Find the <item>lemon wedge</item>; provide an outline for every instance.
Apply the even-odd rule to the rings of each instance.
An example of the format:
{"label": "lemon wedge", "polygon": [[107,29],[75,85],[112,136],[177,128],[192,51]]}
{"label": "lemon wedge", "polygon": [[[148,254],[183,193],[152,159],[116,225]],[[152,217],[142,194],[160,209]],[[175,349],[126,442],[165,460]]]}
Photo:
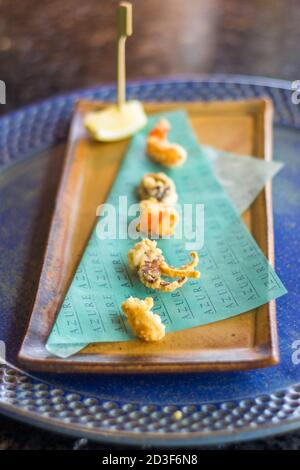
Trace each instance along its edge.
{"label": "lemon wedge", "polygon": [[102,111],[89,112],[84,119],[84,125],[91,135],[96,140],[109,142],[121,140],[129,137],[143,127],[147,121],[146,115],[140,102],[135,100],[126,102],[120,109],[116,104],[111,106]]}

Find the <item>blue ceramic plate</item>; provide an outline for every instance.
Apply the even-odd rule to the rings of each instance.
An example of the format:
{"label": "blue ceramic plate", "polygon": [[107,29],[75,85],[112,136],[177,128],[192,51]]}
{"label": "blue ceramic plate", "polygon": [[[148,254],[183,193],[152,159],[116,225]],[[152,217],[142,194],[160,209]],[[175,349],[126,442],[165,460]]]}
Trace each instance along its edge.
{"label": "blue ceramic plate", "polygon": [[[40,374],[31,376],[16,368],[16,356],[30,313],[40,270],[64,153],[64,145],[74,101],[79,98],[113,100],[115,96],[115,87],[107,86],[81,91],[51,99],[22,109],[0,119],[0,271],[0,345],[2,356],[5,348],[8,363],[1,366],[0,404],[3,413],[42,427],[74,435],[83,436],[105,442],[116,442],[124,444],[152,444],[158,446],[191,446],[254,438],[294,429],[300,428],[300,366],[297,351],[300,346],[299,288],[300,178],[300,116],[299,105],[293,104],[291,84],[287,82],[247,77],[210,76],[198,79],[133,83],[128,86],[128,96],[151,101],[234,99],[262,96],[271,97],[275,107],[275,158],[285,161],[285,168],[275,180],[273,189],[275,230],[276,270],[290,293],[277,301],[277,312],[281,354],[281,364],[275,368],[244,372],[187,374],[177,375],[105,375],[99,376]],[[182,420],[173,420],[174,410],[182,410]]]}

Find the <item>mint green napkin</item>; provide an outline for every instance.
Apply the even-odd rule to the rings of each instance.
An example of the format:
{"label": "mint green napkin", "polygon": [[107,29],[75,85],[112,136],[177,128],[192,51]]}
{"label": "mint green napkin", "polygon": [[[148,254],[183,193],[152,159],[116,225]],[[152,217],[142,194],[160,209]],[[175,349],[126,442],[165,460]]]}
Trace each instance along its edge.
{"label": "mint green napkin", "polygon": [[[127,341],[133,338],[120,307],[121,302],[129,296],[139,297],[152,296],[154,300],[154,312],[159,314],[166,326],[166,332],[173,332],[225,319],[242,313],[259,306],[286,293],[285,288],[242,221],[214,174],[207,155],[208,149],[199,145],[186,115],[183,110],[150,117],[147,126],[132,138],[122,165],[107,202],[115,206],[118,217],[126,228],[131,219],[126,213],[119,212],[119,196],[128,196],[128,205],[138,203],[135,190],[145,172],[165,171],[175,181],[180,204],[204,204],[204,246],[199,250],[201,278],[197,280],[190,280],[180,289],[172,293],[160,293],[146,288],[128,268],[127,253],[137,240],[125,239],[124,233],[116,239],[99,239],[98,234],[105,232],[107,220],[105,211],[97,223],[72,281],[46,345],[48,351],[61,357],[67,357],[93,342]],[[145,155],[145,140],[148,132],[162,115],[168,119],[172,126],[169,139],[186,147],[188,159],[181,168],[167,169],[151,162]],[[187,237],[180,239],[159,240],[158,244],[170,264],[178,266],[188,261],[187,245],[195,242]],[[197,220],[193,220],[190,229],[195,230]]]}

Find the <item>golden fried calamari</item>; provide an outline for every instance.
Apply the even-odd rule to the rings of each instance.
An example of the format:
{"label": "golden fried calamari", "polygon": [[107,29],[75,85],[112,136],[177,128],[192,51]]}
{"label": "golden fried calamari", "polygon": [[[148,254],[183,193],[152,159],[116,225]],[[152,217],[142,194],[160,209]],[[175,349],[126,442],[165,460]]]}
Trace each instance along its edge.
{"label": "golden fried calamari", "polygon": [[175,185],[172,179],[168,177],[165,173],[161,172],[157,173],[149,173],[145,174],[141,180],[138,190],[138,193],[141,200],[155,199],[158,202],[171,205],[175,204],[178,198]]}
{"label": "golden fried calamari", "polygon": [[[171,292],[182,286],[186,282],[188,278],[200,278],[200,273],[194,270],[199,261],[197,252],[191,252],[190,255],[192,259],[189,263],[181,267],[177,268],[168,265],[165,260],[161,250],[157,246],[157,242],[148,239],[144,239],[136,244],[133,248],[128,251],[128,260],[130,268],[138,273],[139,278],[144,285],[149,288],[165,292]],[[162,276],[174,278],[179,278],[174,281],[169,281],[162,279]]]}
{"label": "golden fried calamari", "polygon": [[138,188],[138,192],[141,199],[140,208],[140,222],[137,227],[137,230],[149,236],[151,235],[157,237],[170,236],[174,234],[174,230],[179,218],[177,211],[172,206],[172,204],[176,204],[177,196],[175,185],[173,181],[168,176],[161,172],[162,173],[149,173],[144,175]]}
{"label": "golden fried calamari", "polygon": [[147,200],[141,201],[140,206],[140,221],[137,227],[137,230],[146,235],[150,235],[154,237],[167,237],[173,235],[175,227],[178,222],[179,218],[177,211],[170,205],[158,202],[154,199]]}
{"label": "golden fried calamari", "polygon": [[167,138],[167,135],[171,127],[169,123],[166,119],[161,119],[156,125],[153,130],[149,132],[147,140],[147,144],[146,151],[150,159],[157,163],[170,167],[182,165],[185,161],[187,157],[187,153],[185,149],[178,144],[169,142]]}
{"label": "golden fried calamari", "polygon": [[151,311],[154,303],[152,297],[148,297],[143,300],[134,297],[130,297],[125,301],[123,302],[121,306],[131,328],[136,336],[148,342],[159,341],[165,336],[165,327],[161,320],[160,316]]}

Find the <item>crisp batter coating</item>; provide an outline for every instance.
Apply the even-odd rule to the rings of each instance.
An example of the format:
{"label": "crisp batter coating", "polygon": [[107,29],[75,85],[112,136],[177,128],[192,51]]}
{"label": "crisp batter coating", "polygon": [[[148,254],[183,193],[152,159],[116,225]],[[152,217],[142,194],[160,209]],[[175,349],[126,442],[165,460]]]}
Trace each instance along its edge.
{"label": "crisp batter coating", "polygon": [[[181,267],[177,268],[168,265],[165,260],[161,250],[157,246],[156,241],[145,239],[136,244],[128,253],[128,260],[130,268],[138,273],[139,278],[144,285],[149,288],[165,292],[171,292],[182,286],[186,282],[188,278],[200,278],[200,273],[194,269],[197,265],[199,260],[197,252],[191,252],[190,255],[192,259],[189,263]],[[179,278],[174,281],[166,281],[160,276],[164,276],[174,278]]]}
{"label": "crisp batter coating", "polygon": [[176,203],[178,198],[175,185],[172,179],[168,177],[165,173],[161,172],[157,173],[149,173],[145,174],[141,180],[140,184],[138,188],[138,193],[141,200],[155,199],[158,202],[167,204],[172,205]]}
{"label": "crisp batter coating", "polygon": [[154,237],[168,237],[174,234],[174,230],[179,219],[179,216],[175,208],[170,205],[158,202],[154,199],[141,201],[140,206],[140,221],[136,229],[146,235]]}
{"label": "crisp batter coating", "polygon": [[187,153],[185,149],[178,144],[169,142],[167,138],[167,135],[171,127],[169,123],[166,119],[161,119],[156,125],[152,131],[148,134],[146,151],[150,159],[165,166],[169,167],[178,166],[182,165],[185,161],[187,157]]}
{"label": "crisp batter coating", "polygon": [[123,302],[121,306],[131,328],[136,336],[148,342],[158,341],[165,337],[165,327],[161,320],[160,316],[151,311],[154,303],[152,297],[148,297],[143,300],[134,297],[130,297],[125,301]]}

